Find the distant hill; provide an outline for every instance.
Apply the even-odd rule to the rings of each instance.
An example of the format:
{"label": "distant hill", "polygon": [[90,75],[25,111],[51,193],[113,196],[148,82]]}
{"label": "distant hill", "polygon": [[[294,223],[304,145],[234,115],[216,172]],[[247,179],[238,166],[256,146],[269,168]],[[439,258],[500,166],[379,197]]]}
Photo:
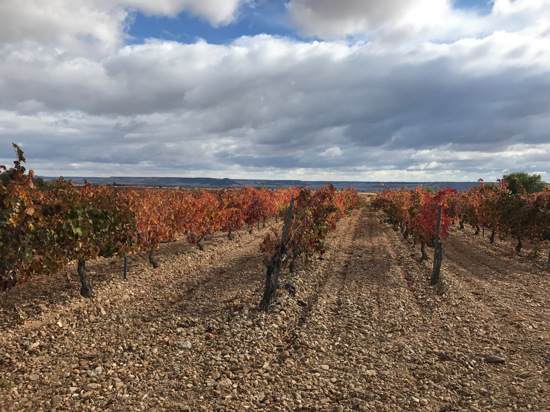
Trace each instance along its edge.
{"label": "distant hill", "polygon": [[[197,178],[167,177],[132,177],[114,176],[112,177],[65,177],[65,179],[70,180],[77,184],[81,184],[86,180],[92,184],[105,184],[117,186],[163,187],[207,188],[220,188],[241,187],[239,183],[230,179],[205,178],[201,177]],[[45,178],[49,180],[53,178]]]}
{"label": "distant hill", "polygon": [[[84,179],[93,184],[104,184],[119,186],[166,187],[199,188],[227,188],[234,187],[241,188],[245,186],[274,188],[281,187],[301,186],[306,185],[312,188],[319,188],[326,185],[325,181],[279,180],[253,179],[240,179],[197,177],[134,177],[114,176],[112,177],[65,177],[65,179],[70,180],[77,184],[82,184]],[[363,192],[367,192],[380,191],[387,187],[395,189],[404,186],[413,188],[420,184],[426,187],[441,188],[450,187],[457,190],[462,191],[478,185],[478,182],[385,182],[384,185],[380,182],[338,181],[332,181],[337,190],[351,186],[357,190]],[[58,177],[42,177],[46,180],[54,180]]]}

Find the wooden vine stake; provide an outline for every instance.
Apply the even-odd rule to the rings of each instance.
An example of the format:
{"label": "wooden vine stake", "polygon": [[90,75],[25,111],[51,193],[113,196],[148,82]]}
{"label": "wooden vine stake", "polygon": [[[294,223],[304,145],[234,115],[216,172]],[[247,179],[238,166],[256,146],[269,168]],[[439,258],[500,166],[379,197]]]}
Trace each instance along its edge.
{"label": "wooden vine stake", "polygon": [[430,285],[437,285],[440,281],[440,272],[443,255],[443,251],[439,236],[440,232],[441,216],[443,206],[439,205],[437,218],[435,239],[433,267]]}
{"label": "wooden vine stake", "polygon": [[275,301],[279,275],[283,258],[287,252],[286,243],[286,239],[289,228],[294,207],[294,197],[291,200],[289,209],[285,219],[281,240],[281,242],[275,253],[270,260],[266,272],[266,282],[263,296],[259,306],[261,310],[268,311],[270,305]]}

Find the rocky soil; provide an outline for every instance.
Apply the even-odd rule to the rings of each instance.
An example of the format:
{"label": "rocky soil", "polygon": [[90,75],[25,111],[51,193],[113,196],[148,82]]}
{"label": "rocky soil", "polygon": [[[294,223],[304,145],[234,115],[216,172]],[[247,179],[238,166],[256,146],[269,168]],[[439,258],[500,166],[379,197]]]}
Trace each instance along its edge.
{"label": "rocky soil", "polygon": [[428,287],[432,261],[419,262],[420,252],[383,222],[378,213],[367,207],[342,220],[330,239],[328,253],[294,274],[283,273],[278,302],[269,314],[256,311],[262,293],[265,269],[259,247],[264,232],[242,232],[232,242],[220,234],[206,243],[204,252],[181,242],[163,246],[157,256],[162,265],[154,271],[143,256],[130,257],[128,281],[123,281],[121,259],[101,259],[88,264],[95,295],[90,301],[79,296],[75,265],[53,278],[36,279],[0,296],[0,411],[246,411],[250,410],[297,411],[475,411],[550,410],[550,279],[544,258],[513,254],[513,245],[502,240],[491,246],[487,238],[472,236],[473,230],[455,231],[444,244],[443,287]]}

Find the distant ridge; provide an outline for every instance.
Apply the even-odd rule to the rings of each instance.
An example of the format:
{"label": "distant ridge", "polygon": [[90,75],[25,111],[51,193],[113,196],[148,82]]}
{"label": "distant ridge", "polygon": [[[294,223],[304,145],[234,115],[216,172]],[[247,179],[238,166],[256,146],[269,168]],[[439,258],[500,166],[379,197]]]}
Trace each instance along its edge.
{"label": "distant ridge", "polygon": [[[258,187],[260,186],[270,188],[298,186],[299,187],[305,185],[312,188],[319,188],[326,185],[326,181],[279,180],[257,179],[240,179],[197,177],[134,177],[114,176],[112,177],[65,177],[65,179],[70,180],[77,184],[82,184],[85,179],[92,184],[104,184],[122,186],[161,187],[204,188],[230,188],[232,187],[241,188],[245,186]],[[333,185],[338,189],[346,188],[350,186],[354,187],[357,191],[366,192],[381,191],[388,187],[395,189],[406,186],[412,189],[421,184],[426,187],[439,188],[444,188],[449,187],[459,191],[463,191],[480,184],[476,182],[371,182],[349,181],[332,181]],[[42,177],[47,180],[54,180],[58,177]]]}

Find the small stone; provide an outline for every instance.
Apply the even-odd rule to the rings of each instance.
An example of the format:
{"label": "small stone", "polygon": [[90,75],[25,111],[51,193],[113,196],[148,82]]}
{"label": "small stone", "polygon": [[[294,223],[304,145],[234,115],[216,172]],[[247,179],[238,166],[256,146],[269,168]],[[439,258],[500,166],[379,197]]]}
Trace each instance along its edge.
{"label": "small stone", "polygon": [[214,372],[212,375],[212,379],[215,380],[216,380],[220,379],[221,375],[219,372]]}
{"label": "small stone", "polygon": [[289,358],[290,356],[290,354],[288,350],[286,350],[282,351],[279,355],[279,358],[284,361],[285,360]]}
{"label": "small stone", "polygon": [[54,407],[58,407],[61,403],[62,402],[62,398],[58,395],[52,397],[51,403]]}
{"label": "small stone", "polygon": [[439,360],[443,361],[447,361],[452,360],[452,358],[449,354],[442,352],[436,352],[436,354]]}
{"label": "small stone", "polygon": [[231,380],[227,378],[223,378],[225,379],[221,379],[218,384],[218,389],[223,388],[231,388],[231,387],[233,384]]}
{"label": "small stone", "polygon": [[36,381],[39,380],[40,376],[37,374],[34,374],[30,375],[29,379],[32,381]]}
{"label": "small stone", "polygon": [[495,355],[491,355],[484,358],[485,362],[495,364],[500,364],[505,363],[505,359],[501,357]]}
{"label": "small stone", "polygon": [[82,397],[80,398],[87,399],[93,396],[93,392],[91,391],[89,391],[84,393],[80,396]]}
{"label": "small stone", "polygon": [[534,378],[536,379],[532,379],[528,380],[525,384],[525,387],[528,388],[533,389],[543,384],[543,380],[538,378]]}
{"label": "small stone", "polygon": [[531,376],[531,372],[525,371],[518,375],[518,377],[522,379],[526,379],[530,377]]}
{"label": "small stone", "polygon": [[376,370],[368,370],[365,372],[367,376],[371,376],[372,377],[377,375],[377,374]]}
{"label": "small stone", "polygon": [[188,341],[184,341],[186,342],[179,343],[178,347],[180,348],[178,349],[190,349],[191,347],[191,343]]}
{"label": "small stone", "polygon": [[17,306],[14,307],[16,313],[15,314],[17,318],[21,320],[25,320],[27,317],[25,313],[22,309]]}
{"label": "small stone", "polygon": [[330,369],[329,365],[324,364],[319,367],[323,370],[328,370]]}
{"label": "small stone", "polygon": [[94,383],[88,383],[83,386],[83,390],[88,392],[89,391],[98,389],[102,386],[100,384]]}
{"label": "small stone", "polygon": [[428,400],[424,398],[420,399],[420,404],[423,406],[427,406],[428,404]]}

